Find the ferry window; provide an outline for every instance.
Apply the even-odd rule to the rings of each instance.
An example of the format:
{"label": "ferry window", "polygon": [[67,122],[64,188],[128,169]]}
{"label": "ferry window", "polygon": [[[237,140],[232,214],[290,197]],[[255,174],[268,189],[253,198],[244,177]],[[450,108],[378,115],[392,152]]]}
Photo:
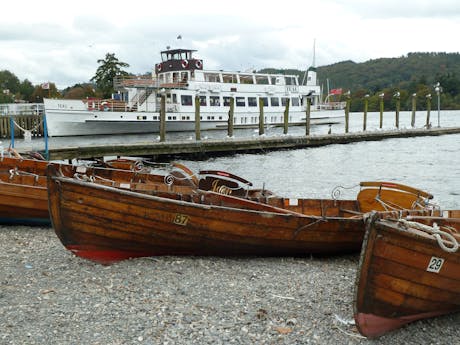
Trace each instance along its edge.
{"label": "ferry window", "polygon": [[207,104],[206,100],[206,96],[199,96],[200,102],[200,106],[206,106]]}
{"label": "ferry window", "polygon": [[295,77],[286,76],[285,78],[286,84],[287,85],[296,85],[295,81]]}
{"label": "ferry window", "polygon": [[220,82],[220,78],[218,73],[204,73],[204,75],[205,81],[210,82]]}
{"label": "ferry window", "polygon": [[220,106],[220,96],[210,96],[210,106]]}
{"label": "ferry window", "polygon": [[254,84],[253,75],[240,75],[240,83],[243,84]]}
{"label": "ferry window", "polygon": [[277,97],[272,97],[270,98],[271,106],[278,106],[280,105],[279,100],[279,98]]}
{"label": "ferry window", "polygon": [[160,83],[164,83],[165,81],[165,76],[166,75],[163,74],[159,75],[159,81]]}
{"label": "ferry window", "polygon": [[178,72],[174,72],[173,75],[173,83],[178,82],[179,80],[179,74]]}
{"label": "ferry window", "polygon": [[237,79],[236,74],[224,74],[223,72],[222,77],[222,79],[224,83],[237,83]]}
{"label": "ferry window", "polygon": [[172,94],[172,103],[177,103],[177,94]]}
{"label": "ferry window", "polygon": [[263,102],[263,106],[266,107],[268,106],[268,98],[266,97],[262,97],[260,98]]}
{"label": "ferry window", "polygon": [[286,106],[287,102],[287,99],[289,98],[283,97],[281,99],[281,104],[282,106]]}
{"label": "ferry window", "polygon": [[291,100],[292,107],[293,106],[299,106],[300,102],[299,104],[299,98],[297,97],[293,97]]}
{"label": "ferry window", "polygon": [[270,81],[272,85],[275,85],[276,83],[276,79],[278,78],[274,77],[270,77]]}
{"label": "ferry window", "polygon": [[252,107],[256,107],[257,105],[257,98],[255,97],[248,97],[248,106]]}
{"label": "ferry window", "polygon": [[268,76],[262,76],[256,75],[255,78],[256,80],[256,84],[260,84],[265,85],[269,84],[269,81]]}
{"label": "ferry window", "polygon": [[190,95],[181,95],[181,104],[187,106],[191,106],[192,104],[192,96]]}
{"label": "ferry window", "polygon": [[224,95],[223,100],[223,105],[226,106],[230,106],[230,98],[232,97],[225,97]]}
{"label": "ferry window", "polygon": [[246,105],[245,100],[245,98],[243,97],[236,97],[236,106],[240,107],[244,107]]}

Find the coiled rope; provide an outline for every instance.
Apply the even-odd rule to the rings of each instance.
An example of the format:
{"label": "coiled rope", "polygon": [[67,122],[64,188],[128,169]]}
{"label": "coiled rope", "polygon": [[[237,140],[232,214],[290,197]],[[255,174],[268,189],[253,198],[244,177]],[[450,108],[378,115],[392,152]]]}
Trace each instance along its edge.
{"label": "coiled rope", "polygon": [[[410,221],[403,219],[399,219],[398,222],[402,224],[407,228],[412,228],[423,231],[433,236],[436,240],[441,248],[446,252],[453,253],[457,251],[459,247],[459,243],[454,235],[447,231],[441,230],[437,223],[433,223],[433,226],[422,224],[418,222]],[[451,244],[451,248],[445,244],[446,241],[442,237],[446,238]],[[450,227],[444,226],[445,229],[456,231]]]}

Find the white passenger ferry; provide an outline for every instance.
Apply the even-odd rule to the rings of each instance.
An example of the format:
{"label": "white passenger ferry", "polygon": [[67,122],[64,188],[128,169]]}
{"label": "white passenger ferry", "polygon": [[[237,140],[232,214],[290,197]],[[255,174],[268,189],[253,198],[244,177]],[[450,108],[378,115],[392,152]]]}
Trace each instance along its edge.
{"label": "white passenger ferry", "polygon": [[[165,95],[166,103],[166,132],[195,130],[195,97],[199,96],[200,108],[200,126],[201,130],[224,129],[228,124],[230,100],[234,98],[234,128],[257,127],[259,122],[259,99],[263,101],[264,124],[268,126],[282,125],[287,101],[289,98],[289,124],[305,124],[307,97],[312,97],[312,111],[319,102],[320,88],[317,84],[316,72],[315,68],[309,68],[304,86],[300,84],[297,76],[291,75],[223,71],[203,69],[203,61],[192,56],[195,50],[183,49],[170,49],[161,52],[162,61],[156,65],[151,77],[125,77],[114,80],[114,85],[117,92],[110,100],[91,99],[77,100],[44,99],[48,136],[96,135],[103,134],[150,133],[159,132],[161,95]],[[337,118],[330,118],[328,112],[311,112],[311,124],[337,122]]]}

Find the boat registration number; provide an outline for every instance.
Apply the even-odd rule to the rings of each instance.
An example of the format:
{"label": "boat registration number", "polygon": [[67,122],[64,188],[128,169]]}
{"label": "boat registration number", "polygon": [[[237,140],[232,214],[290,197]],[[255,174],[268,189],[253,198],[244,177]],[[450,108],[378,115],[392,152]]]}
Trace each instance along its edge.
{"label": "boat registration number", "polygon": [[187,224],[189,217],[187,215],[179,214],[175,214],[173,221],[174,224],[185,226]]}
{"label": "boat registration number", "polygon": [[430,261],[428,265],[427,270],[429,272],[439,273],[441,269],[445,259],[432,256]]}

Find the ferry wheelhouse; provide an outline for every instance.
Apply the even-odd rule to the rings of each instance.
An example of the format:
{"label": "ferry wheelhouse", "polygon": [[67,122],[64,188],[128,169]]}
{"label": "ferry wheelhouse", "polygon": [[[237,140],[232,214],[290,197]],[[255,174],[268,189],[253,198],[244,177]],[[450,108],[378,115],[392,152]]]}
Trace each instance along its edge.
{"label": "ferry wheelhouse", "polygon": [[[200,126],[201,130],[222,129],[228,125],[228,115],[231,99],[234,98],[234,127],[239,128],[259,126],[259,101],[263,101],[264,123],[269,126],[283,125],[286,105],[289,99],[289,121],[291,125],[305,123],[307,98],[312,97],[312,111],[318,102],[320,88],[317,84],[316,71],[313,67],[308,70],[305,85],[300,85],[298,76],[290,75],[214,70],[203,70],[203,60],[194,57],[195,50],[183,49],[169,49],[161,52],[162,61],[156,64],[152,76],[119,77],[113,82],[117,91],[110,100],[66,100],[44,99],[48,131],[49,136],[89,135],[135,133],[153,133],[159,131],[161,97],[165,95],[166,105],[166,131],[193,131],[195,127],[195,99],[197,95],[200,105]],[[311,124],[334,122],[327,113],[313,112],[311,118]]]}

